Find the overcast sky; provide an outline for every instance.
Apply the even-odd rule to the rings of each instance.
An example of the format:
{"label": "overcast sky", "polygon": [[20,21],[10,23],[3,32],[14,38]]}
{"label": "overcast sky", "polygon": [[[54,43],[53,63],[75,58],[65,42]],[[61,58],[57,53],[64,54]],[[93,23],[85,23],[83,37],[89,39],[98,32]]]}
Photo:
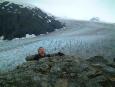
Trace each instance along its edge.
{"label": "overcast sky", "polygon": [[115,0],[18,0],[20,1],[16,0],[10,0],[13,1],[18,1],[35,5],[39,7],[47,12],[48,12],[56,16],[60,17],[69,18],[81,20],[88,20],[93,17],[99,17],[102,21],[111,22],[115,22]]}

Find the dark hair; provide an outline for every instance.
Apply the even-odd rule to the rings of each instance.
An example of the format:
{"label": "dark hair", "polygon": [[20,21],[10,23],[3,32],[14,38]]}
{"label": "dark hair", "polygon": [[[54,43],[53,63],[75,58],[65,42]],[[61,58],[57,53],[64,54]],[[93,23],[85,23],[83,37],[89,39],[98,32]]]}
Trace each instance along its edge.
{"label": "dark hair", "polygon": [[39,47],[38,50],[41,48],[42,48],[44,47]]}

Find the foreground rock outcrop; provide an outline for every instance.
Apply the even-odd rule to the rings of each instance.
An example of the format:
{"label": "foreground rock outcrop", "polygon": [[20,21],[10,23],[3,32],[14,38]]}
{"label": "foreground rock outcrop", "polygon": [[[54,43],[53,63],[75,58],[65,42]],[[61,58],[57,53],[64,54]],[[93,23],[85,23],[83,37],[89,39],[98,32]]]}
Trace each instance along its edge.
{"label": "foreground rock outcrop", "polygon": [[98,56],[96,56],[86,60],[84,60],[78,57],[68,56],[65,56],[61,57],[53,57],[40,59],[40,61],[39,62],[35,61],[26,62],[21,65],[17,66],[17,68],[7,73],[3,74],[0,75],[0,87],[114,87],[115,85],[115,65],[114,63],[110,63],[102,57]]}

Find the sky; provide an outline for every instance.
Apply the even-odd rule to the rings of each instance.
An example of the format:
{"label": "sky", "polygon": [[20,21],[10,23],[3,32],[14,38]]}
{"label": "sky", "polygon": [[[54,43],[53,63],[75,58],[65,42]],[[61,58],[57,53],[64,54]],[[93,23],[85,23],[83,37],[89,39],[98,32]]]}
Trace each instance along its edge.
{"label": "sky", "polygon": [[[55,16],[65,18],[80,20],[88,20],[92,18],[93,17],[99,17],[101,21],[110,22],[114,22],[115,24],[115,0],[19,0],[18,2],[28,3],[36,6],[40,8],[49,13],[53,14]],[[12,1],[18,1],[16,0],[9,0]]]}

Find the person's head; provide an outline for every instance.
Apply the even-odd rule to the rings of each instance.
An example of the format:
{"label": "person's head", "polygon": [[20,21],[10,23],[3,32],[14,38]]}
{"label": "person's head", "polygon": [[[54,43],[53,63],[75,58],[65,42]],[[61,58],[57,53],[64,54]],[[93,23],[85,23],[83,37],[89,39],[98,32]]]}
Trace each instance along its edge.
{"label": "person's head", "polygon": [[40,55],[42,57],[46,56],[45,55],[45,49],[43,47],[39,47],[38,50],[38,55]]}

